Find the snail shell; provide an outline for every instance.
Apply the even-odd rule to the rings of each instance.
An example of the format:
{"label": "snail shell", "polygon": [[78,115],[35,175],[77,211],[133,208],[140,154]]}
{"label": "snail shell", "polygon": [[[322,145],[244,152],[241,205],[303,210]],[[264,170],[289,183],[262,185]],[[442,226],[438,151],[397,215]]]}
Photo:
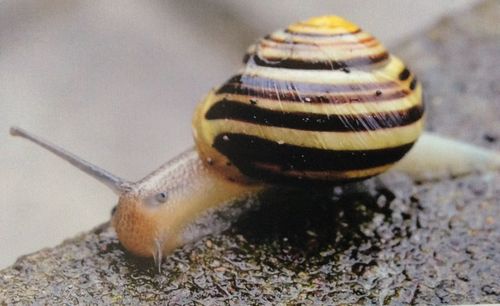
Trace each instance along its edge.
{"label": "snail shell", "polygon": [[403,157],[420,135],[423,127],[424,110],[421,85],[401,60],[390,54],[378,40],[355,25],[337,16],[324,16],[293,24],[284,30],[280,30],[266,36],[250,47],[245,55],[243,68],[222,85],[209,93],[196,110],[193,121],[194,135],[198,151],[205,163],[230,179],[243,182],[260,181],[283,183],[299,183],[343,182],[364,179],[381,173]]}

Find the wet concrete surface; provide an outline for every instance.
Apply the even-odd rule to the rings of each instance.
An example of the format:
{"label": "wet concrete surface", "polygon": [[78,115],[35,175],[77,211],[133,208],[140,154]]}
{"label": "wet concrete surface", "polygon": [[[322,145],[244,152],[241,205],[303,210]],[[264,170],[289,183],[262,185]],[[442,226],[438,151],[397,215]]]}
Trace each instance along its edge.
{"label": "wet concrete surface", "polygon": [[[209,237],[177,251],[166,259],[159,274],[152,261],[132,257],[120,246],[112,229],[107,224],[55,247],[22,257],[12,266],[0,272],[0,302],[9,303],[98,303],[219,304],[225,302],[258,304],[273,303],[339,304],[344,303],[379,304],[409,304],[492,303],[500,301],[500,172],[487,172],[421,184],[416,184],[403,174],[389,173],[365,182],[332,189],[303,192],[295,190],[272,190],[262,195],[255,207],[237,219],[231,228],[221,234]],[[401,45],[395,52],[407,61],[426,87],[429,129],[500,151],[499,100],[500,89],[496,83],[499,78],[500,30],[495,26],[500,16],[500,2],[487,1],[473,11],[447,19],[425,33]]]}

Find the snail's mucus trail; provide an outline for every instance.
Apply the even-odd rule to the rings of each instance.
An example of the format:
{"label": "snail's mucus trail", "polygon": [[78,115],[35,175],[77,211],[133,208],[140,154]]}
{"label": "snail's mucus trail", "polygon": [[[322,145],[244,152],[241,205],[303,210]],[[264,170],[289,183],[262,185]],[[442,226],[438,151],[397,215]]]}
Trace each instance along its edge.
{"label": "snail's mucus trail", "polygon": [[423,116],[424,110],[423,104],[413,106],[407,109],[396,111],[350,115],[320,114],[316,113],[294,112],[279,111],[261,108],[251,105],[225,99],[223,99],[212,106],[205,115],[207,120],[227,119],[246,122],[259,125],[273,126],[299,130],[317,131],[348,132],[376,130],[403,126],[411,124],[417,121]]}

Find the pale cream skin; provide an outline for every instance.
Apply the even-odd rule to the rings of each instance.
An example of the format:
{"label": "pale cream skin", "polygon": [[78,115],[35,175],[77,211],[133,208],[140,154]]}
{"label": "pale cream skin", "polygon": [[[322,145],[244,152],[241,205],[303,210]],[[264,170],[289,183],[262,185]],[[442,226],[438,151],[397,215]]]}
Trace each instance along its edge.
{"label": "pale cream skin", "polygon": [[145,256],[160,256],[168,253],[187,242],[182,234],[187,227],[210,209],[214,209],[233,200],[241,198],[257,192],[262,189],[264,185],[244,185],[229,181],[208,168],[200,159],[196,151],[192,149],[181,154],[132,186],[130,191],[123,193],[120,197],[113,221],[119,239],[124,246],[136,255]]}
{"label": "pale cream skin", "polygon": [[[52,144],[18,128],[11,128],[11,134],[25,138],[41,146],[64,159],[88,174],[102,182],[120,196],[112,222],[120,241],[126,249],[138,256],[153,257],[159,266],[162,256],[169,254],[176,248],[190,242],[184,233],[186,229],[212,210],[223,207],[237,199],[248,197],[261,191],[268,186],[261,184],[246,184],[229,181],[221,174],[217,173],[201,160],[194,149],[189,150],[163,165],[140,181],[133,183],[122,179]],[[500,169],[500,153],[428,133],[424,133],[410,152],[391,169],[401,171],[418,181],[439,179],[444,177],[464,175],[472,172],[493,169]]]}

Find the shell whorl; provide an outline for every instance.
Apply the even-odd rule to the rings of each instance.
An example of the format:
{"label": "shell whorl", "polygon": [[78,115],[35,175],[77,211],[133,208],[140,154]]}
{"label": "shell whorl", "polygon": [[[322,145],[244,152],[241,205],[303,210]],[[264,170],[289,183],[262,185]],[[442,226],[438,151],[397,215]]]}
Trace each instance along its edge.
{"label": "shell whorl", "polygon": [[424,108],[422,101],[422,89],[415,77],[398,58],[390,54],[378,40],[355,25],[337,16],[324,16],[297,23],[266,36],[250,47],[244,58],[244,67],[220,87],[209,93],[198,107],[194,117],[193,128],[198,150],[207,164],[230,179],[248,181],[253,179],[286,183],[304,181],[315,183],[329,181],[341,182],[364,179],[383,172],[405,155],[419,137],[423,126]]}

